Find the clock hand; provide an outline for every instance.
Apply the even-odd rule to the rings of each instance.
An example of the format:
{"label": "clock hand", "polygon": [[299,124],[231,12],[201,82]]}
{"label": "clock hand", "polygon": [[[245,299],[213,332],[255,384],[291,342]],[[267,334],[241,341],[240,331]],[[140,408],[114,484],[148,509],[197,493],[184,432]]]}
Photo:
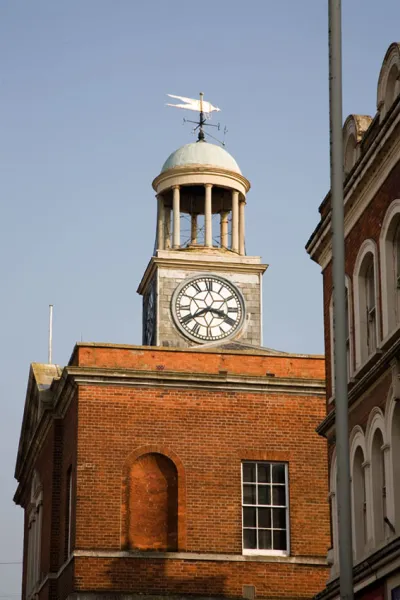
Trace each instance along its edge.
{"label": "clock hand", "polygon": [[212,308],[209,310],[214,313],[220,316],[225,317],[227,316],[226,313],[221,310]]}
{"label": "clock hand", "polygon": [[192,318],[195,318],[202,315],[210,310],[208,307],[204,307],[206,308],[201,309],[198,311],[193,315],[192,314]]}

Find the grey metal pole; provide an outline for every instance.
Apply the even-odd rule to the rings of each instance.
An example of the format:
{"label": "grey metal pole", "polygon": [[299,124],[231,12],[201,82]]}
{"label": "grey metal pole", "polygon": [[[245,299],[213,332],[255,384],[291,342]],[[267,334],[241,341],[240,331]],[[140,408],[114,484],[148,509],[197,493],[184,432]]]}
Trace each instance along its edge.
{"label": "grey metal pole", "polygon": [[329,59],[330,133],[331,183],[333,279],[333,291],[334,297],[333,314],[336,414],[337,489],[340,581],[340,597],[344,600],[353,600],[353,572],[350,474],[348,420],[347,361],[346,341],[347,333],[345,283],[344,221],[343,168],[342,107],[341,5],[341,0],[329,0]]}

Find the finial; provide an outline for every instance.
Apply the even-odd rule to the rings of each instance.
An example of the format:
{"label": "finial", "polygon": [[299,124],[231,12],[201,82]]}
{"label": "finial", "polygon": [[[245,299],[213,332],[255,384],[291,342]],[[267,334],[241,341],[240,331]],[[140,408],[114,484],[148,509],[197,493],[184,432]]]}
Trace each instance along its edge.
{"label": "finial", "polygon": [[[167,103],[168,106],[195,111],[199,111],[199,120],[195,121],[184,119],[184,122],[194,123],[196,126],[193,131],[198,130],[198,141],[205,141],[206,132],[204,130],[204,126],[220,128],[220,124],[212,124],[205,122],[209,119],[209,115],[213,112],[219,112],[221,109],[204,100],[204,96],[203,92],[199,92],[200,99],[198,100],[175,95],[167,94],[169,97],[183,101],[185,104],[173,104]],[[206,133],[211,137],[223,145],[225,145],[210,134]]]}

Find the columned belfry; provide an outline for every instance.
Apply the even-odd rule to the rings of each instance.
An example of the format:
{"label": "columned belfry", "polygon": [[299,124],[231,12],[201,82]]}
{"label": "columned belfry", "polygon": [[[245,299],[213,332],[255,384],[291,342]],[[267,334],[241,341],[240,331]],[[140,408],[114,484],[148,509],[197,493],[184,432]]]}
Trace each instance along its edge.
{"label": "columned belfry", "polygon": [[[170,177],[158,176],[154,183],[157,194],[158,204],[156,250],[163,250],[202,246],[208,248],[217,247],[227,249],[241,255],[245,255],[245,215],[246,193],[250,186],[247,180],[234,178],[229,181],[221,181],[220,173],[210,178],[216,181],[203,183],[204,176],[192,174],[188,183],[188,178],[182,183],[176,183],[175,179],[181,178],[175,176],[173,185]],[[181,217],[185,228],[181,230]],[[203,144],[207,142],[197,142]]]}
{"label": "columned belfry", "polygon": [[258,346],[262,344],[261,325],[261,278],[266,268],[257,257],[246,256],[245,232],[245,218],[246,196],[251,183],[243,176],[235,159],[222,147],[200,138],[197,142],[185,145],[172,153],[153,182],[157,200],[157,221],[155,249],[138,290],[143,296],[143,343],[147,345],[185,347],[198,344],[223,343],[235,341]]}

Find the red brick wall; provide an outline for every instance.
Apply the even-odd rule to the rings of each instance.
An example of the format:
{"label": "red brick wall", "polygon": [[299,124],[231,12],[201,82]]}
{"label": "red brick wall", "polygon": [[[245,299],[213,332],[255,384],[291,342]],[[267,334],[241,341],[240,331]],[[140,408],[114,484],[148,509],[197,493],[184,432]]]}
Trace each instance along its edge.
{"label": "red brick wall", "polygon": [[[188,381],[186,388],[80,384],[63,419],[55,420],[36,464],[43,480],[48,522],[43,532],[49,543],[43,547],[46,568],[55,573],[64,564],[66,497],[66,474],[71,465],[73,473],[73,547],[79,551],[117,552],[125,548],[129,532],[134,537],[146,531],[154,542],[155,533],[165,532],[164,523],[149,522],[149,512],[132,507],[130,483],[136,467],[145,454],[162,454],[174,463],[177,474],[177,500],[172,501],[177,511],[177,545],[179,551],[241,555],[241,463],[244,459],[287,461],[289,466],[291,556],[325,558],[330,542],[327,494],[326,442],[314,432],[325,413],[324,399],[320,397],[196,388]],[[73,591],[188,593],[241,596],[243,584],[255,584],[258,597],[309,598],[324,587],[328,574],[327,567],[257,562],[141,559],[76,557],[56,580],[49,580],[40,594],[40,600],[62,600]],[[241,374],[263,376],[272,372],[300,380],[305,377],[323,378],[323,358],[253,356],[242,354],[161,351],[137,348],[79,347],[76,356],[82,351],[84,367],[117,368],[217,373],[221,370]],[[152,469],[146,486],[155,484],[159,492],[159,473]],[[142,547],[151,545],[141,539]]]}
{"label": "red brick wall", "polygon": [[[116,549],[120,547],[122,474],[127,456],[137,447],[162,443],[166,450],[171,449],[179,456],[186,469],[187,519],[187,551],[241,553],[241,461],[246,458],[289,461],[291,513],[291,554],[325,556],[329,541],[320,531],[322,524],[328,526],[325,442],[314,431],[324,414],[323,398],[272,396],[267,398],[261,394],[182,389],[130,388],[106,386],[83,386],[79,388],[78,475],[78,514],[76,542],[78,548]],[[96,498],[96,511],[93,511],[93,498]]]}
{"label": "red brick wall", "polygon": [[242,587],[245,583],[256,587],[256,597],[269,599],[282,598],[294,599],[311,598],[324,587],[327,577],[326,568],[274,563],[230,562],[192,561],[156,559],[101,559],[79,558],[76,562],[76,580],[78,588],[84,590],[130,590],[136,593],[160,595],[167,593],[180,595],[185,594],[215,596],[242,597]]}
{"label": "red brick wall", "polygon": [[[144,454],[157,452],[168,456],[175,464],[178,474],[178,551],[242,555],[241,502],[241,463],[244,459],[287,461],[289,466],[291,556],[325,556],[330,545],[326,442],[316,434],[315,429],[325,415],[324,399],[320,397],[256,393],[193,388],[189,382],[186,389],[149,386],[79,385],[76,549],[83,550],[117,551],[127,546],[126,523],[132,532],[132,519],[137,518],[136,532],[149,531],[146,514],[138,510],[130,511],[128,490],[135,461]],[[97,558],[77,558],[75,575],[77,590],[130,591],[153,593],[196,593],[241,596],[244,583],[256,585],[259,597],[310,597],[323,588],[328,576],[328,568],[288,564],[245,562],[163,560],[149,559]],[[161,367],[167,370],[217,373],[221,370],[261,376],[271,371],[293,377],[323,377],[323,360],[297,357],[272,357],[130,348],[78,347],[76,354],[85,366],[155,370]]]}

